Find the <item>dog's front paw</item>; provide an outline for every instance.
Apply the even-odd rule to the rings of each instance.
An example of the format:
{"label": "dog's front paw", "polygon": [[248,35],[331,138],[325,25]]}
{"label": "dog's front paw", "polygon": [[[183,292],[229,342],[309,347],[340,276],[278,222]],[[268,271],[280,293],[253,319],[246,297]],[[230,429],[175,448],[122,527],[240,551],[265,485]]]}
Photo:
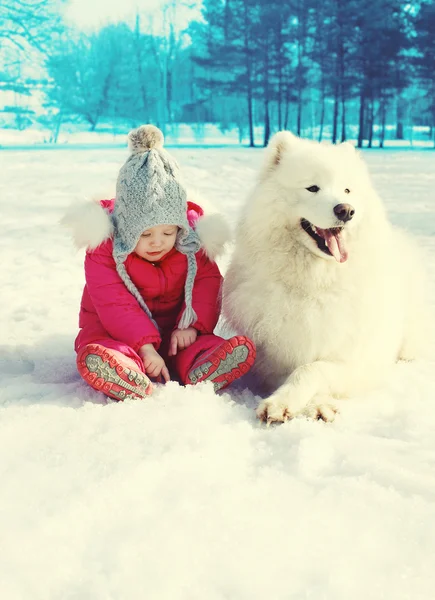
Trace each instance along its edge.
{"label": "dog's front paw", "polygon": [[317,420],[322,420],[325,422],[333,422],[338,412],[338,410],[334,405],[329,402],[320,401],[310,403],[303,412],[303,415],[310,419]]}
{"label": "dog's front paw", "polygon": [[314,420],[322,420],[325,422],[333,422],[339,410],[329,402],[321,401],[313,401],[300,410],[291,409],[288,403],[275,399],[268,399],[261,402],[256,411],[257,417],[263,422],[268,424],[275,423],[281,423],[299,416]]}
{"label": "dog's front paw", "polygon": [[268,399],[261,402],[256,411],[257,417],[263,422],[268,423],[266,424],[284,422],[294,417],[291,413],[289,407],[286,403],[271,399]]}

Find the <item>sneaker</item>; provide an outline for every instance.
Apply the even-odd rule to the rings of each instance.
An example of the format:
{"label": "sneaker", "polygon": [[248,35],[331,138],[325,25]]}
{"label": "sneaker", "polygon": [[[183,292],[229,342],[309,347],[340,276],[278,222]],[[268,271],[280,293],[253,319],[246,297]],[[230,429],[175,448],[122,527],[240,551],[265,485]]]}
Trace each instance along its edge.
{"label": "sneaker", "polygon": [[118,353],[114,353],[109,349],[99,344],[88,344],[79,351],[77,358],[77,364],[78,370],[83,379],[93,388],[116,400],[135,399],[142,399],[151,394],[153,387],[148,377],[141,371],[132,369],[130,361],[126,358],[124,362]]}
{"label": "sneaker", "polygon": [[188,381],[185,383],[193,385],[203,381],[212,381],[215,391],[225,388],[231,383],[249,371],[255,361],[256,351],[254,343],[244,336],[234,336],[221,344],[212,350],[201,354],[197,359],[187,377]]}

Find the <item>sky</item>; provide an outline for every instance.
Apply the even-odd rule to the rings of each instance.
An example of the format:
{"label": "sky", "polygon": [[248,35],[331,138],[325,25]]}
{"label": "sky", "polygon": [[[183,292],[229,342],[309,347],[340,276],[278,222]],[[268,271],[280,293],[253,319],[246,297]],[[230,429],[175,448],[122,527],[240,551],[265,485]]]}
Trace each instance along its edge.
{"label": "sky", "polygon": [[[171,381],[145,401],[111,402],[82,382],[76,370],[73,346],[83,285],[83,251],[77,253],[59,221],[67,206],[85,196],[112,194],[119,168],[126,159],[126,149],[73,150],[65,146],[56,150],[2,150],[0,188],[1,237],[0,386],[0,465],[1,597],[7,600],[242,600],[432,600],[435,587],[435,370],[433,361],[397,364],[380,389],[339,403],[340,413],[333,424],[298,419],[270,429],[257,422],[254,409],[259,400],[253,391],[231,388],[216,396],[210,383],[187,389]],[[435,204],[435,152],[398,149],[362,152],[393,222],[409,229],[426,253],[432,309],[435,305]],[[187,180],[234,224],[258,170],[264,150],[243,148],[171,148]],[[224,272],[229,251],[220,265]]]}
{"label": "sky", "polygon": [[[84,30],[97,28],[109,22],[116,22],[122,20],[132,20],[138,9],[145,19],[149,17],[153,18],[157,29],[161,23],[162,7],[169,2],[166,0],[91,0],[69,0],[66,8],[65,15],[68,21],[73,24]],[[201,4],[201,0],[192,0],[187,2],[192,8],[183,6],[184,3],[179,0],[174,0],[177,7],[177,20],[179,29],[183,29],[192,18],[199,15],[199,8]]]}

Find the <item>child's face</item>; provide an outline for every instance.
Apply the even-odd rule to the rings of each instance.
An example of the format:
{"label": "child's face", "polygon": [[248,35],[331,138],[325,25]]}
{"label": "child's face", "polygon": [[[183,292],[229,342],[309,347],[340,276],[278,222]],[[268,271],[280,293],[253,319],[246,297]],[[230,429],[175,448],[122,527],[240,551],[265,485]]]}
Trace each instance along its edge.
{"label": "child's face", "polygon": [[144,231],[139,239],[134,251],[141,257],[148,261],[153,262],[160,260],[164,256],[174,247],[178,230],[177,225],[159,225]]}

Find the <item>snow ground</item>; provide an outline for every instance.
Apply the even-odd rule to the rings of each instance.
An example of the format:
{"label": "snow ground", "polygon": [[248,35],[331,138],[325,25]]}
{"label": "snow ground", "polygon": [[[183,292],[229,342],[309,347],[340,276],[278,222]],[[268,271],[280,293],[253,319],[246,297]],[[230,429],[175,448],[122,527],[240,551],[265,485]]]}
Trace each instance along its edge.
{"label": "snow ground", "polygon": [[[68,238],[56,223],[67,205],[75,198],[112,188],[126,154],[123,149],[77,151],[4,151],[0,152],[1,276],[0,346],[0,596],[6,600],[265,600],[379,600],[432,600],[435,586],[435,376],[434,361],[399,365],[382,390],[340,404],[341,413],[333,425],[299,419],[268,430],[256,421],[253,410],[258,399],[246,389],[215,396],[209,384],[187,389],[171,383],[145,402],[110,403],[81,382],[76,372],[72,347],[83,280],[81,253],[75,253]],[[435,153],[427,151],[366,152],[376,185],[384,197],[392,220],[416,234],[427,253],[431,301],[435,308]],[[262,150],[230,149],[173,149],[189,181],[235,222],[239,207],[252,182]]]}
{"label": "snow ground", "polygon": [[[59,149],[64,148],[85,149],[103,147],[119,148],[124,147],[128,129],[109,123],[100,123],[97,131],[89,131],[89,125],[83,124],[63,124],[56,145],[51,142],[53,134],[50,130],[33,127],[21,131],[17,129],[2,127],[2,119],[0,114],[0,148],[9,149],[41,149],[52,148]],[[202,124],[175,124],[168,126],[165,135],[165,145],[169,147],[174,146],[217,146],[221,147],[236,146],[240,145],[239,132],[235,126],[223,132],[217,125],[210,123]],[[407,139],[401,140],[394,139],[395,126],[388,125],[386,131],[385,148],[433,148],[434,144],[429,135],[428,127],[415,126],[411,129],[406,127],[405,135]],[[255,126],[254,131],[255,143],[259,146],[263,144],[264,132],[262,126]],[[355,125],[348,125],[348,139],[356,145],[358,133]],[[323,131],[324,140],[331,139],[332,133],[331,128],[326,126]],[[307,137],[318,136],[319,131],[308,129],[302,134]],[[246,147],[249,143],[249,133],[245,131],[243,137],[243,143]],[[378,133],[375,127],[375,138],[372,143],[374,147],[379,145]]]}

